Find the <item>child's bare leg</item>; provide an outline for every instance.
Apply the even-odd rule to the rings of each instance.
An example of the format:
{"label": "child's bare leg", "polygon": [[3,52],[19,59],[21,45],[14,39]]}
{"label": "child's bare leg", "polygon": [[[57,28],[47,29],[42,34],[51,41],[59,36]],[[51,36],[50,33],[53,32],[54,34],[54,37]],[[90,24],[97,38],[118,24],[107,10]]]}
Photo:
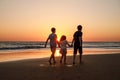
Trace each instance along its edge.
{"label": "child's bare leg", "polygon": [[60,59],[60,63],[62,63],[63,55],[63,53]]}
{"label": "child's bare leg", "polygon": [[55,64],[56,63],[55,56],[56,48],[53,48],[52,55],[53,53],[52,57]]}
{"label": "child's bare leg", "polygon": [[76,53],[75,55],[74,53],[73,58],[73,64],[75,64]]}
{"label": "child's bare leg", "polygon": [[54,55],[56,50],[55,48],[51,48],[52,53],[50,57],[49,62],[51,65],[51,59],[53,59],[54,63],[56,63]]}
{"label": "child's bare leg", "polygon": [[82,55],[81,53],[79,57],[80,59],[80,63],[82,63]]}
{"label": "child's bare leg", "polygon": [[64,64],[66,64],[66,54],[64,54]]}
{"label": "child's bare leg", "polygon": [[49,60],[50,65],[51,63],[52,65],[51,61],[52,57],[52,53]]}
{"label": "child's bare leg", "polygon": [[56,63],[55,56],[54,57],[55,52],[53,55],[53,59],[54,63]]}

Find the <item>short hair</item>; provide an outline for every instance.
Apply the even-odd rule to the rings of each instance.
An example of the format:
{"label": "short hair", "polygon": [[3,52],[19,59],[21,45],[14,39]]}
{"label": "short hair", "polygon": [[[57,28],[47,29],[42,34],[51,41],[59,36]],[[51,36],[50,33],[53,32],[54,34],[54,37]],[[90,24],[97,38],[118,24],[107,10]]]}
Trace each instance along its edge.
{"label": "short hair", "polygon": [[55,32],[56,29],[54,27],[50,29],[52,30],[50,31]]}
{"label": "short hair", "polygon": [[78,25],[77,28],[78,30],[82,30],[82,26],[80,25]]}

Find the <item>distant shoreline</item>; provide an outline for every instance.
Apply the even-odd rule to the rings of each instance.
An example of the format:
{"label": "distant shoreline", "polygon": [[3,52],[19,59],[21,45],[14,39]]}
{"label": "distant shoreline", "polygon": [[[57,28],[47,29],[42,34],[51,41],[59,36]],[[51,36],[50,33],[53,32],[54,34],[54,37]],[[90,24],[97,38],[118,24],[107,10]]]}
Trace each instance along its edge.
{"label": "distant shoreline", "polygon": [[[29,49],[35,49],[44,48],[45,42],[0,42],[0,51],[3,50],[16,50]],[[117,49],[115,48],[120,49],[120,42],[83,42],[83,48],[103,48],[110,49],[108,48],[113,49]],[[47,46],[49,48],[50,47],[49,44],[49,42]]]}

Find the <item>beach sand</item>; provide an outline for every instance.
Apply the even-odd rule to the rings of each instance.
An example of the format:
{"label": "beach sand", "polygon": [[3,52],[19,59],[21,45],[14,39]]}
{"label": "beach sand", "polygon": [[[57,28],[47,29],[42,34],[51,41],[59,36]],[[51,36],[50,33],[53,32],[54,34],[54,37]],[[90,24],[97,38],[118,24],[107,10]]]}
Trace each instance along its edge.
{"label": "beach sand", "polygon": [[32,59],[24,60],[15,61],[5,62],[1,62],[0,65],[0,80],[120,80],[120,54],[103,54],[99,55],[83,55],[83,64],[79,64],[79,60],[78,55],[76,61],[76,65],[72,65],[72,56],[68,56],[67,59],[67,65],[61,64],[59,62],[59,57],[56,58],[57,62],[55,65],[49,65],[48,60],[49,58]]}

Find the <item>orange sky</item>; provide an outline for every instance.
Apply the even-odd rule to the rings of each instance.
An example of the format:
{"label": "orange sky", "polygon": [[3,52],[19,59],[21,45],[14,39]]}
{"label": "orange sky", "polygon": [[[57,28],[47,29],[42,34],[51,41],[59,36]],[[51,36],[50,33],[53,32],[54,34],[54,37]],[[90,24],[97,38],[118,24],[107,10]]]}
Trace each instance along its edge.
{"label": "orange sky", "polygon": [[0,41],[46,41],[47,37],[52,32],[50,31],[51,27],[55,27],[56,29],[56,34],[58,35],[58,39],[61,35],[66,35],[69,42],[70,40],[71,42],[73,35],[73,33],[77,30],[76,28],[78,24],[81,24],[83,27],[83,41],[120,41],[120,14],[120,1],[118,0],[0,0]]}

